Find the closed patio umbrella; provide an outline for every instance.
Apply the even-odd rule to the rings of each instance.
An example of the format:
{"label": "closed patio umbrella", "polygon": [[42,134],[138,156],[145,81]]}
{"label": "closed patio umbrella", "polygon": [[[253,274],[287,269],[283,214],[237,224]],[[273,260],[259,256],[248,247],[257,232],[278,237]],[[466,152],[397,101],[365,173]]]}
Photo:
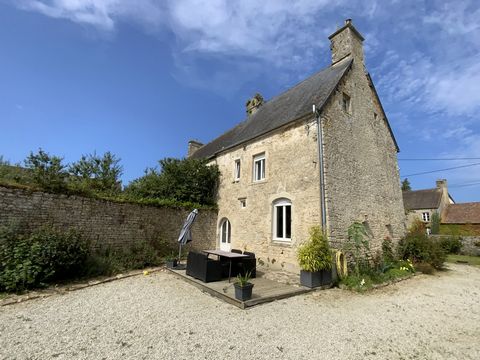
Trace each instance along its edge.
{"label": "closed patio umbrella", "polygon": [[191,228],[198,214],[198,210],[194,209],[188,216],[184,223],[182,228],[178,239],[179,245],[179,261],[180,263],[181,254],[181,250],[182,246],[185,246],[188,242],[192,241],[191,230]]}

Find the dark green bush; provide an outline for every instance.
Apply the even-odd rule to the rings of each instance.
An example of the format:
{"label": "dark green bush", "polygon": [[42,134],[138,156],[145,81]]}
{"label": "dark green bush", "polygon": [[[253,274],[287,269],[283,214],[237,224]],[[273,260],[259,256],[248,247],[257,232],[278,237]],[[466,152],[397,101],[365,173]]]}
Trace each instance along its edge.
{"label": "dark green bush", "polygon": [[160,161],[161,170],[151,169],[147,170],[144,176],[131,182],[125,190],[126,195],[135,198],[144,198],[172,200],[176,202],[186,202],[197,203],[207,205],[214,205],[216,202],[216,193],[219,181],[220,172],[217,165],[207,165],[208,161],[201,159],[181,159],[165,158]]}
{"label": "dark green bush", "polygon": [[446,253],[440,243],[428,237],[424,229],[421,224],[416,224],[403,239],[401,239],[398,245],[398,257],[405,260],[410,259],[415,263],[424,262],[429,264],[436,269],[442,268],[446,258]]}
{"label": "dark green bush", "polygon": [[88,253],[88,243],[82,238],[78,232],[72,231],[64,233],[50,227],[45,227],[31,233],[20,232],[13,226],[0,230],[0,290],[17,291],[43,286],[50,281],[67,279],[77,275],[83,267]]}
{"label": "dark green bush", "polygon": [[440,240],[440,244],[444,251],[448,254],[459,254],[461,249],[463,245],[459,238],[457,237],[446,237],[448,238],[443,238]]}
{"label": "dark green bush", "polygon": [[151,266],[157,266],[161,264],[162,260],[159,254],[164,251],[157,250],[153,242],[142,241],[126,249],[115,249],[110,247],[106,247],[92,251],[89,255],[85,264],[84,270],[81,275],[84,277],[105,276],[109,276],[132,269],[139,269]]}
{"label": "dark green bush", "polygon": [[396,260],[394,255],[393,244],[391,239],[387,237],[383,240],[382,245],[383,262],[387,264],[392,263]]}

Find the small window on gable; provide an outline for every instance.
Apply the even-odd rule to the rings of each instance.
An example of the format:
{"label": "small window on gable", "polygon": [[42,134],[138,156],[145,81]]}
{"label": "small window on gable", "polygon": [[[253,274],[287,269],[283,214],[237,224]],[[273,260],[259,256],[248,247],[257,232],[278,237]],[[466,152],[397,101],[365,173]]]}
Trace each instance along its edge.
{"label": "small window on gable", "polygon": [[374,112],[374,117],[373,115],[374,118],[375,123],[378,117],[377,113]]}
{"label": "small window on gable", "polygon": [[422,220],[425,222],[429,222],[430,220],[430,213],[428,212],[423,212],[422,215]]}
{"label": "small window on gable", "polygon": [[345,93],[343,93],[342,100],[342,107],[343,111],[349,114],[351,113],[351,100],[350,96]]}
{"label": "small window on gable", "polygon": [[240,159],[236,159],[238,160],[235,160],[234,171],[234,179],[235,181],[239,181],[240,180],[241,170],[241,164]]}
{"label": "small window on gable", "polygon": [[260,181],[265,179],[265,153],[264,153],[254,156],[254,160],[253,162],[254,166],[253,173],[253,181]]}
{"label": "small window on gable", "polygon": [[246,208],[246,198],[239,198],[240,203],[241,207],[242,208]]}

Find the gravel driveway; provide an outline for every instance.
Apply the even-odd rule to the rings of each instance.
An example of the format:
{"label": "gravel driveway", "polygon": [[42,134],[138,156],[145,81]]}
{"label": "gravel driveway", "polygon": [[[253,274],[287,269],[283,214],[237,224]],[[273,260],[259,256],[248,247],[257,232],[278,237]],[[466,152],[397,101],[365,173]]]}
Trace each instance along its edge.
{"label": "gravel driveway", "polygon": [[480,359],[480,268],[452,264],[449,271],[433,276],[422,275],[400,283],[362,295],[336,289],[320,291],[243,310],[206,295],[196,288],[165,272],[129,278],[69,293],[0,308],[0,359],[228,359],[439,359]]}

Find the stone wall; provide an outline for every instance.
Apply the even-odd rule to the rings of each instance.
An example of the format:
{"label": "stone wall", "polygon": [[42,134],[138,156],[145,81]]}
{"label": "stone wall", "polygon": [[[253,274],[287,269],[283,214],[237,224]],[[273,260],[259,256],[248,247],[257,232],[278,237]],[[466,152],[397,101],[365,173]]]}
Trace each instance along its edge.
{"label": "stone wall", "polygon": [[[46,224],[51,224],[62,229],[77,229],[90,239],[94,247],[109,246],[116,248],[127,247],[139,241],[161,238],[173,246],[177,246],[176,241],[184,221],[189,212],[184,210],[123,203],[73,196],[55,194],[11,188],[0,187],[0,226],[15,223],[33,230]],[[187,249],[191,248],[198,249],[215,248],[215,236],[217,213],[212,210],[200,210],[192,230],[193,241],[187,245]]]}
{"label": "stone wall", "polygon": [[[462,244],[462,248],[460,252],[460,254],[464,255],[475,256],[480,256],[480,236],[458,236],[458,237]],[[432,238],[437,240],[439,241],[443,238],[449,238],[452,236],[442,235],[431,235]]]}

